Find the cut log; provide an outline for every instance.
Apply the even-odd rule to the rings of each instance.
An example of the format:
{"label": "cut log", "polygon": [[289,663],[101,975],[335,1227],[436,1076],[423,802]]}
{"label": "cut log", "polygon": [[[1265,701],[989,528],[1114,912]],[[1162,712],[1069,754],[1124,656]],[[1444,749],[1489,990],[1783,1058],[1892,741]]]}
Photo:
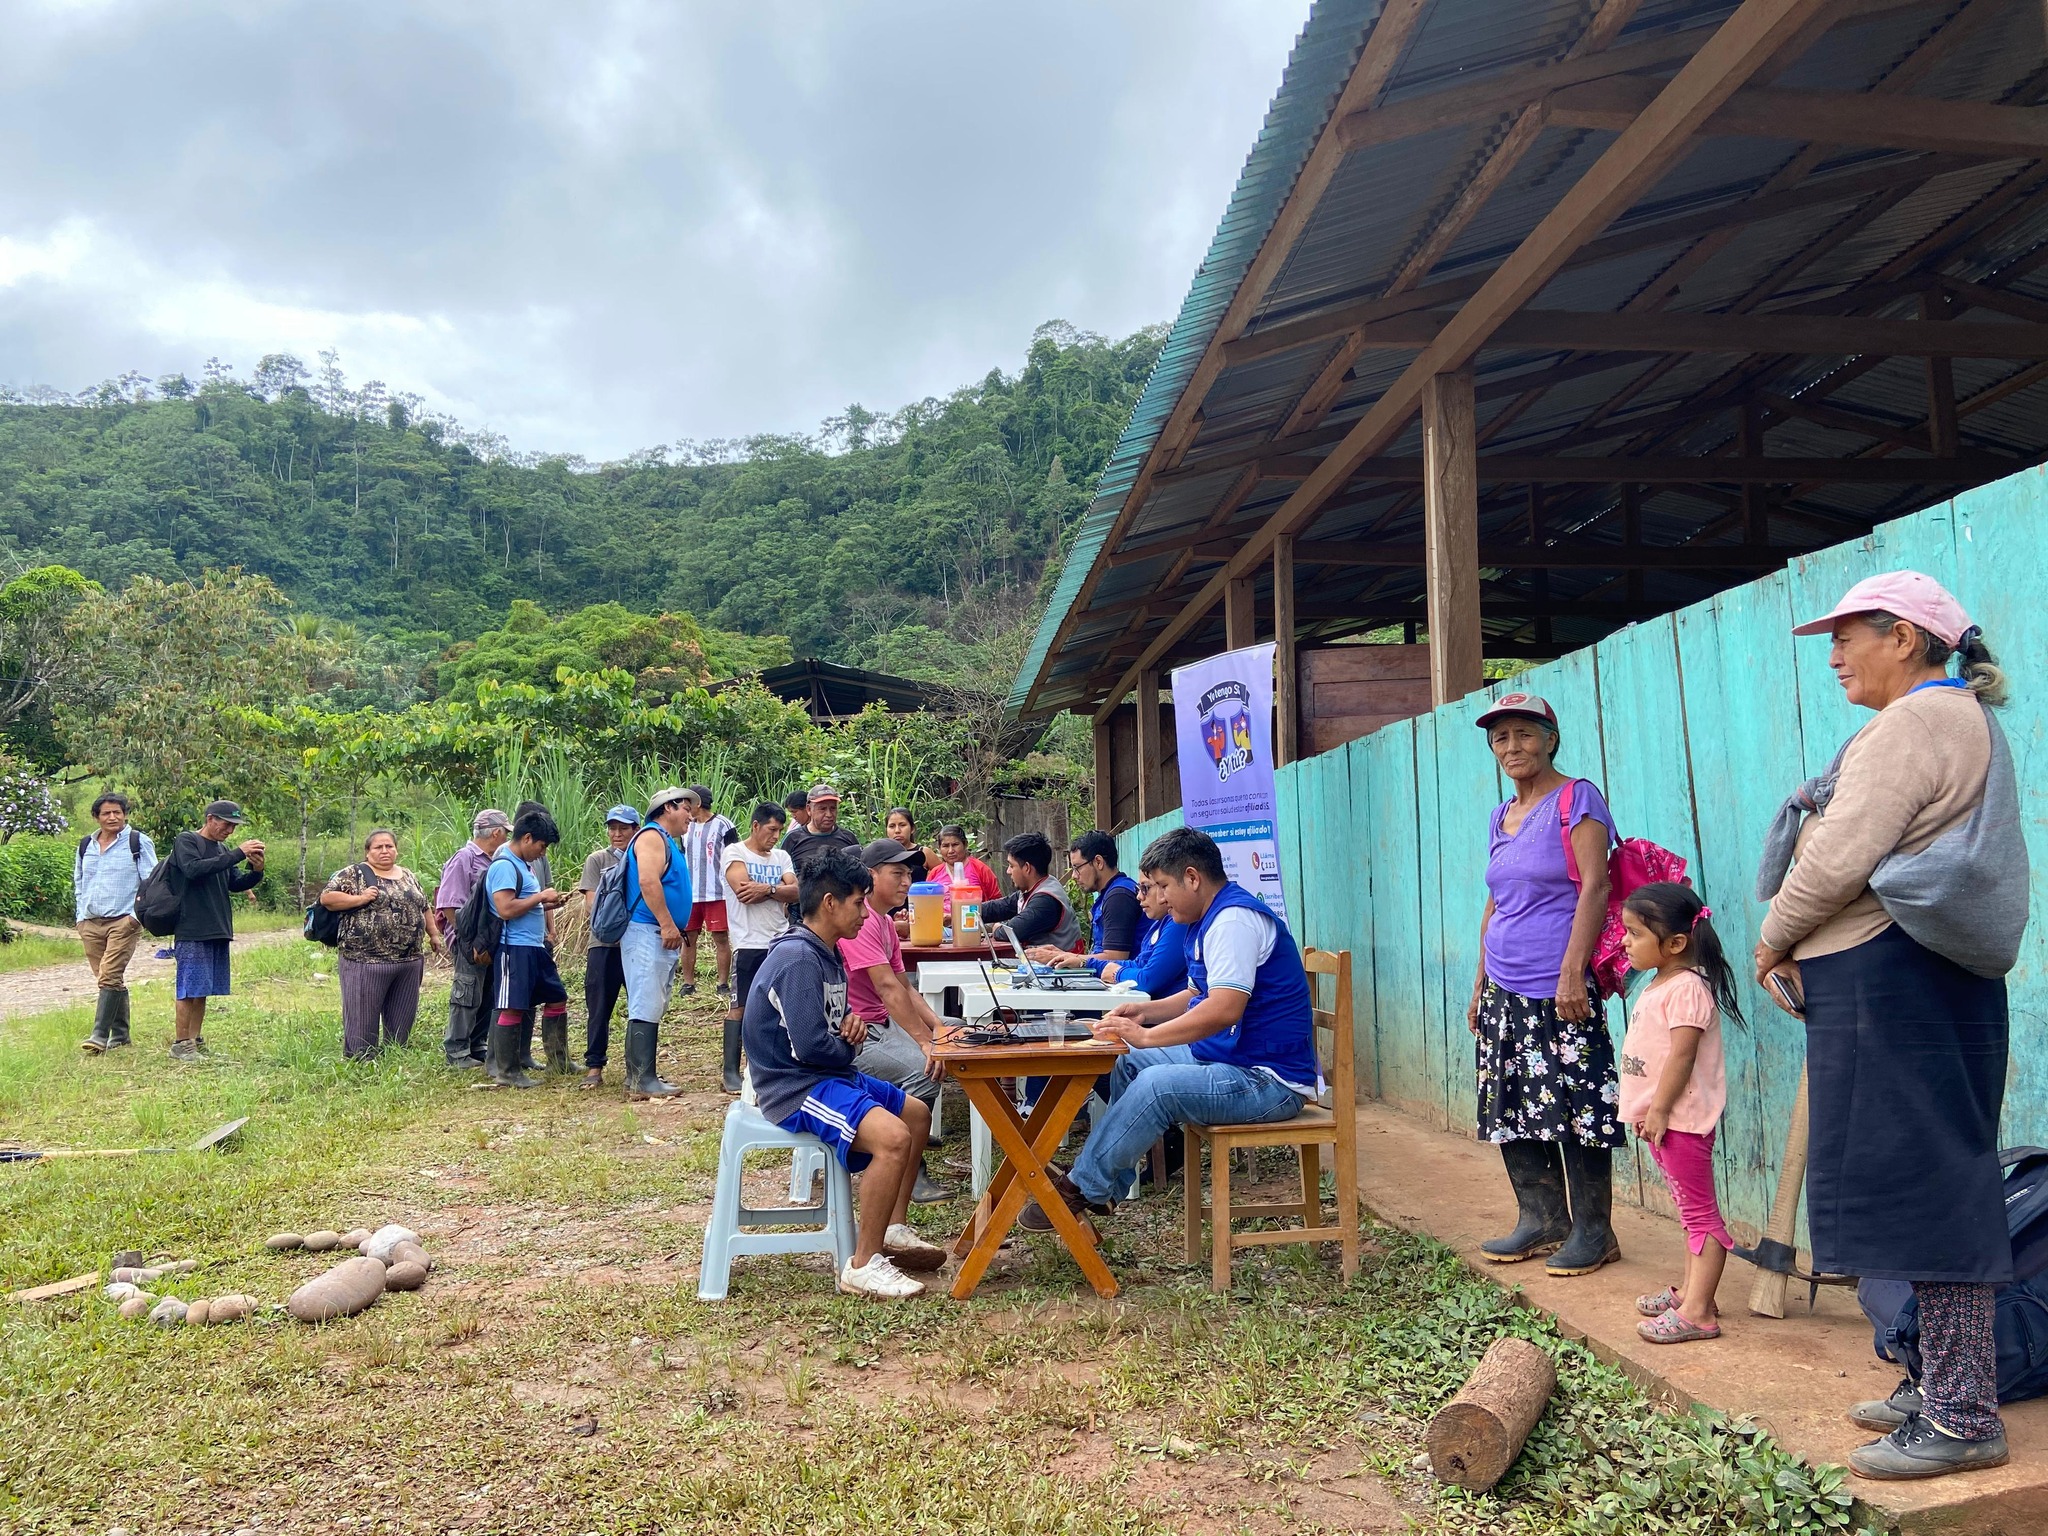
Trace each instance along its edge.
{"label": "cut log", "polygon": [[1425,1440],[1433,1472],[1442,1481],[1476,1491],[1491,1490],[1508,1471],[1546,1407],[1557,1381],[1553,1359],[1535,1344],[1516,1338],[1496,1339],[1460,1392],[1431,1419]]}
{"label": "cut log", "polygon": [[95,1271],[45,1285],[8,1293],[6,1300],[12,1302],[30,1302],[55,1298],[90,1290],[98,1284],[100,1279],[99,1272]]}

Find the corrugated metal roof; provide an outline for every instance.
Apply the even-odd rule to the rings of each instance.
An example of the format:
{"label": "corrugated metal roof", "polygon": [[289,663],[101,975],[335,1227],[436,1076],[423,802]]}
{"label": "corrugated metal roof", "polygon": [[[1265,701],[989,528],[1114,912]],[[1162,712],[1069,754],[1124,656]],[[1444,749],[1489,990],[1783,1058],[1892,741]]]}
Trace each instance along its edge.
{"label": "corrugated metal roof", "polygon": [[[1602,238],[1610,243],[1681,217],[1697,222],[1662,245],[1585,258],[1556,274],[1530,307],[1578,312],[1618,312],[1649,293],[1666,312],[1722,313],[1826,300],[1872,280],[1939,230],[1976,228],[1977,210],[2024,166],[1839,147],[1813,152],[1798,141],[1709,134],[1697,140]],[[1023,708],[1036,682],[1053,702],[1067,700],[1166,569],[1171,555],[1107,568],[1107,543],[1139,474],[1299,175],[1380,11],[1377,3],[1323,1],[1314,7],[1230,204],[1150,381],[1082,522],[1010,701]],[[1713,355],[1588,357],[1563,352],[1487,350],[1474,361],[1487,451],[1703,454],[1732,451],[1737,422],[1729,391],[1772,360]],[[1485,160],[1511,117],[1502,113],[1351,151],[1338,166],[1254,312],[1247,336],[1382,294]],[[1176,474],[1162,478],[1127,519],[1122,548],[1202,529],[1239,470],[1189,475],[1206,456],[1238,454],[1275,434],[1332,352],[1336,333],[1222,368],[1202,402],[1202,426]],[[1392,104],[1566,56],[1598,7],[1597,0],[1432,0],[1380,98]],[[1482,276],[1514,249],[1614,140],[1611,132],[1548,128],[1421,280],[1433,284]],[[1786,89],[1863,92],[1881,84],[1964,9],[1961,0],[1930,0],[1849,18],[1762,82]],[[1980,25],[1978,11],[1932,68],[1914,72],[1911,95],[1985,101],[2042,99],[2037,9],[2013,0]],[[1910,358],[1869,366],[1819,357],[1776,362],[1769,387],[1782,397],[1850,381],[1829,402],[1914,433],[1927,416],[1925,366]],[[1860,483],[1808,488],[1781,513],[1785,538],[1898,512],[1953,487]],[[2048,455],[2048,380],[1971,411],[1961,425],[1964,448]],[[1311,536],[1415,538],[1412,487],[1359,484],[1334,499]],[[1644,541],[1674,544],[1729,516],[1728,488],[1658,486],[1640,502]],[[1770,417],[1769,451],[1796,457],[1899,456],[1901,449],[1810,419]],[[1980,250],[1942,269],[1970,281],[1991,277],[2048,244],[2048,210],[2028,206]],[[1362,352],[1325,420],[1331,442],[1404,372],[1412,351]],[[1612,48],[1724,18],[1733,0],[1646,0]],[[1614,487],[1556,488],[1557,525],[1617,538]],[[1322,566],[1303,590],[1414,595],[1418,573]],[[1860,189],[1796,206],[1768,220],[1713,223],[1720,210],[1786,187]],[[1959,358],[1952,366],[1962,400],[2014,378],[2020,363]],[[1079,624],[1055,652],[1053,642],[1096,566],[1104,566],[1090,607],[1125,605],[1106,622]],[[1719,582],[1704,573],[1644,572],[1645,592],[1690,601]],[[1230,521],[1236,531],[1256,527],[1295,483],[1268,479]],[[1611,587],[1612,573],[1550,572],[1553,596]],[[1510,497],[1482,503],[1482,535],[1520,528]],[[2048,265],[2015,281],[2013,291],[2048,302]],[[1387,454],[1418,453],[1419,425],[1412,421]],[[1911,295],[1860,313],[1912,315]],[[1588,436],[1588,422],[1611,410],[1618,432]],[[1663,291],[1673,262],[1690,250],[1674,294]]]}

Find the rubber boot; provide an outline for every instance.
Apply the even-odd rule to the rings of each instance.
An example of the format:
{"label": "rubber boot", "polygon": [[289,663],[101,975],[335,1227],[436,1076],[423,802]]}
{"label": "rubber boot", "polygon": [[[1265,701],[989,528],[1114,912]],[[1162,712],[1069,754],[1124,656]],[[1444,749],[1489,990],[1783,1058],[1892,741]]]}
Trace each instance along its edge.
{"label": "rubber boot", "polygon": [[108,997],[108,1050],[130,1046],[131,994],[124,988],[110,990]]}
{"label": "rubber boot", "polygon": [[1499,1144],[1504,1164],[1517,1198],[1520,1221],[1509,1235],[1484,1241],[1480,1248],[1485,1259],[1498,1263],[1516,1263],[1555,1252],[1571,1234],[1564,1178],[1556,1143],[1532,1140],[1513,1140]]}
{"label": "rubber boot", "polygon": [[737,1095],[742,1091],[741,1068],[742,1036],[742,1021],[728,1016],[724,1021],[721,1087],[724,1093]]}
{"label": "rubber boot", "polygon": [[568,1041],[568,1021],[566,1015],[549,1016],[544,1014],[541,1019],[540,1030],[547,1070],[552,1075],[566,1075],[572,1070]]}
{"label": "rubber boot", "polygon": [[488,1043],[486,1073],[491,1082],[502,1087],[529,1089],[537,1086],[523,1071],[518,1061],[521,1043],[527,1027],[523,1024],[492,1024]]}
{"label": "rubber boot", "polygon": [[679,1089],[659,1078],[656,1072],[656,1055],[658,1043],[658,1023],[629,1019],[625,1034],[625,1085],[627,1099],[636,1100],[672,1097],[680,1093]]}
{"label": "rubber boot", "polygon": [[100,988],[98,995],[93,1025],[89,1035],[81,1044],[81,1049],[93,1054],[102,1053],[110,1047],[110,999],[116,995],[112,989]]}
{"label": "rubber boot", "polygon": [[524,1023],[518,1031],[517,1052],[517,1067],[523,1072],[534,1072],[540,1070],[533,1054],[534,1030],[534,1017],[538,1009],[528,1009]]}
{"label": "rubber boot", "polygon": [[1547,1273],[1557,1276],[1585,1275],[1622,1257],[1611,1224],[1612,1182],[1612,1150],[1593,1147],[1568,1139],[1560,1144],[1572,1217],[1570,1238],[1546,1263]]}

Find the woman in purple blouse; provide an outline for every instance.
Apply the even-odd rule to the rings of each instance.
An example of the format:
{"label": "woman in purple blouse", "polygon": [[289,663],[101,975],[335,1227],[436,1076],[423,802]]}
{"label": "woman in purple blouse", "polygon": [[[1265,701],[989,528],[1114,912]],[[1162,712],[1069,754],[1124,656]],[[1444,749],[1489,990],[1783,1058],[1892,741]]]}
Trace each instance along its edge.
{"label": "woman in purple blouse", "polygon": [[[1589,962],[1607,912],[1607,849],[1615,831],[1603,798],[1594,784],[1559,773],[1553,762],[1561,737],[1554,712],[1545,699],[1511,692],[1478,718],[1501,770],[1515,785],[1514,796],[1493,811],[1487,879],[1489,895],[1481,920],[1481,961],[1467,1018],[1476,1040],[1479,1137],[1500,1145],[1521,1217],[1511,1234],[1482,1244],[1485,1257],[1504,1264],[1550,1254],[1547,1270],[1554,1275],[1587,1274],[1621,1257],[1611,1226],[1611,1152],[1624,1144],[1614,1052]],[[1567,835],[1582,879],[1574,881],[1564,853]],[[1571,788],[1568,830],[1561,792]]]}

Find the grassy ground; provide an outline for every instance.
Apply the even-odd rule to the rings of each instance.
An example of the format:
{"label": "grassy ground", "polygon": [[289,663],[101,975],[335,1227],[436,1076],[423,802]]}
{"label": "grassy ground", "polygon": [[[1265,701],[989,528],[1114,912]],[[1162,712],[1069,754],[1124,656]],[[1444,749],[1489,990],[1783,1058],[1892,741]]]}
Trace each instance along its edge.
{"label": "grassy ground", "polygon": [[[1360,1279],[1342,1287],[1331,1255],[1291,1247],[1248,1256],[1226,1299],[1179,1259],[1173,1196],[1149,1196],[1108,1223],[1107,1255],[1125,1294],[1099,1303],[1050,1239],[1021,1240],[970,1304],[935,1294],[895,1309],[836,1296],[822,1259],[743,1259],[725,1306],[694,1301],[695,1262],[716,1159],[715,1007],[670,1017],[667,1070],[691,1090],[671,1105],[636,1106],[557,1083],[531,1093],[477,1091],[438,1064],[439,989],[430,992],[416,1046],[365,1068],[341,1063],[331,953],[292,943],[250,953],[206,1031],[217,1060],[193,1069],[167,1063],[168,999],[138,998],[137,1049],[82,1062],[76,1011],[0,1023],[0,1128],[32,1146],[180,1145],[233,1115],[252,1118],[235,1153],[0,1166],[0,1290],[101,1267],[123,1246],[204,1260],[175,1292],[189,1299],[239,1289],[276,1302],[326,1261],[262,1248],[267,1234],[402,1221],[420,1230],[442,1264],[426,1288],[318,1330],[281,1320],[168,1332],[118,1318],[97,1293],[0,1311],[0,1528],[21,1532],[167,1531],[1069,1533],[1390,1531],[1536,1533],[1822,1531],[1849,1523],[1837,1473],[1810,1474],[1757,1435],[1710,1420],[1671,1418],[1433,1245],[1375,1229]],[[1414,1465],[1423,1424],[1500,1332],[1534,1337],[1559,1358],[1563,1387],[1514,1476],[1491,1498],[1444,1491]],[[918,1212],[934,1234],[957,1230],[964,1204]]]}
{"label": "grassy ground", "polygon": [[75,938],[57,937],[40,934],[18,934],[14,938],[0,946],[0,974],[80,961],[83,957],[83,947]]}

